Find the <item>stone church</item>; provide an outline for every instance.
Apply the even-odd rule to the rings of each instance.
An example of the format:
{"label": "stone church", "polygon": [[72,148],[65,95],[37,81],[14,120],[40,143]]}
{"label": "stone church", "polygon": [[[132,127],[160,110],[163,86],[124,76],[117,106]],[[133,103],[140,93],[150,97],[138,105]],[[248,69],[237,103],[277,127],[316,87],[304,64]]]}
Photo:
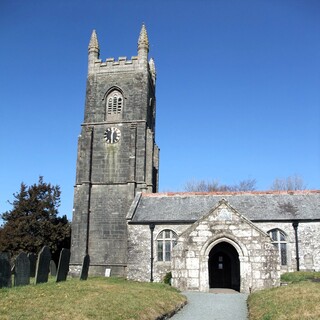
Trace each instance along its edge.
{"label": "stone church", "polygon": [[72,224],[71,271],[74,275],[80,272],[83,258],[87,253],[90,257],[90,273],[100,275],[110,274],[123,276],[137,281],[162,281],[165,275],[171,271],[173,285],[179,289],[207,291],[211,288],[231,288],[242,293],[279,285],[281,272],[300,270],[320,270],[320,191],[257,192],[203,193],[158,193],[159,149],[155,142],[156,97],[156,71],[153,59],[148,60],[149,44],[146,28],[143,24],[138,41],[138,54],[130,59],[124,57],[101,60],[98,39],[94,30],[88,48],[88,71],[84,117],[78,142],[76,181],[74,192],[74,208]]}

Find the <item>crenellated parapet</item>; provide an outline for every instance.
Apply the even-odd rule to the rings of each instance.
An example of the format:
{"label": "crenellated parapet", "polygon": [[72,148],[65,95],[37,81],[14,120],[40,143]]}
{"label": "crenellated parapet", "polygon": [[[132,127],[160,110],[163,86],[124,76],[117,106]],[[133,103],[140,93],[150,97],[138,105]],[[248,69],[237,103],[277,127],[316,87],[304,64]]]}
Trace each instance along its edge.
{"label": "crenellated parapet", "polygon": [[116,72],[128,72],[137,71],[145,69],[149,70],[152,78],[153,83],[155,84],[156,78],[156,73],[153,59],[150,60],[147,66],[148,68],[141,64],[138,56],[132,56],[131,59],[127,59],[127,57],[119,57],[116,61],[116,59],[112,57],[105,60],[104,61],[100,59],[96,59],[92,65],[89,73],[93,73]]}
{"label": "crenellated parapet", "polygon": [[130,58],[132,59],[127,59],[127,57],[120,57],[116,59],[112,57],[105,60],[104,61],[100,59],[95,60],[92,70],[92,72],[96,73],[105,72],[109,72],[113,70],[114,68],[114,72],[125,71],[133,71],[141,68],[141,64],[139,64],[139,60],[137,56],[134,56]]}
{"label": "crenellated parapet", "polygon": [[140,33],[138,41],[137,56],[132,56],[131,59],[127,59],[127,57],[119,57],[118,60],[112,57],[105,60],[99,59],[100,53],[100,49],[97,35],[95,30],[93,30],[90,41],[88,49],[88,75],[95,73],[114,72],[128,72],[140,70],[142,71],[145,70],[150,71],[154,84],[156,76],[153,58],[148,62],[149,43],[146,28],[143,23]]}

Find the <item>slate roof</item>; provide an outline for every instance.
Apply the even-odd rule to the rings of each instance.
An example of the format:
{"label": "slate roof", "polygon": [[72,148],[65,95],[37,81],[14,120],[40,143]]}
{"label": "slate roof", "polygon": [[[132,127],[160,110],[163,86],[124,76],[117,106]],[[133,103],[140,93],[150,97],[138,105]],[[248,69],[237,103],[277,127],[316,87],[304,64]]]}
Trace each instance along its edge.
{"label": "slate roof", "polygon": [[260,192],[199,193],[168,193],[138,194],[135,199],[131,207],[127,217],[130,223],[146,223],[150,222],[167,223],[183,223],[193,222],[197,220],[216,206],[221,199],[227,200],[231,206],[248,219],[252,221],[283,221],[296,219],[301,220],[316,220],[320,221],[320,190],[312,191]]}

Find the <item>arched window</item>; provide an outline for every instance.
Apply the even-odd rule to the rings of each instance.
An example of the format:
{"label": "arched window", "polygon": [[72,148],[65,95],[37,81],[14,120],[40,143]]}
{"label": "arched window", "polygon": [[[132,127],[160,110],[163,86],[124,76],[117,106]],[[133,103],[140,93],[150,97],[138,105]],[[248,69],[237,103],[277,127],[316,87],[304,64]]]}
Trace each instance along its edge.
{"label": "arched window", "polygon": [[122,113],[123,105],[123,98],[121,93],[117,90],[113,90],[107,97],[107,102],[106,111],[107,115],[118,115]]}
{"label": "arched window", "polygon": [[268,231],[268,233],[272,239],[272,243],[278,248],[281,264],[282,266],[287,265],[287,245],[286,234],[282,231],[279,229],[275,229]]}
{"label": "arched window", "polygon": [[157,238],[157,255],[158,261],[171,261],[171,252],[174,246],[176,245],[177,241],[177,237],[176,233],[171,230],[167,229],[159,233],[159,234]]}

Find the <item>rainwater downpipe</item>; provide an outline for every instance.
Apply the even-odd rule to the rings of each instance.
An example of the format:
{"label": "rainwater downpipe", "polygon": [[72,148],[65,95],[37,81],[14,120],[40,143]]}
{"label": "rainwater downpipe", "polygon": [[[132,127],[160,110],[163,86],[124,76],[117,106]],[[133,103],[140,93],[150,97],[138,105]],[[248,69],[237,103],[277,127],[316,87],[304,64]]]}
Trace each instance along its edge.
{"label": "rainwater downpipe", "polygon": [[295,232],[295,239],[296,255],[296,268],[298,272],[300,270],[299,261],[300,260],[299,256],[299,252],[298,235],[298,228],[299,222],[298,220],[294,220],[292,224],[293,227]]}
{"label": "rainwater downpipe", "polygon": [[151,241],[150,246],[151,250],[150,259],[150,282],[152,282],[154,281],[153,276],[153,263],[154,259],[153,254],[154,256],[153,250],[154,252],[153,243],[153,235],[155,227],[155,225],[154,223],[150,223],[149,226],[151,234]]}

